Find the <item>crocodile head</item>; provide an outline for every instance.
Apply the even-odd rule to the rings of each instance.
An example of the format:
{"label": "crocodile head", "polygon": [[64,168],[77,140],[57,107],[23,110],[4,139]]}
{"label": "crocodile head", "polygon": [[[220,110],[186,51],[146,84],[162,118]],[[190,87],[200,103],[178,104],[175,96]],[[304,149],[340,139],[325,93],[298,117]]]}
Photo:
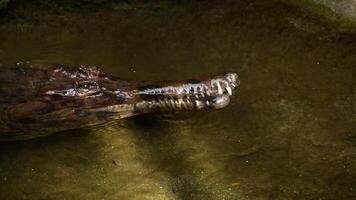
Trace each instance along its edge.
{"label": "crocodile head", "polygon": [[37,69],[41,71],[36,74],[36,82],[33,87],[34,94],[23,102],[12,105],[7,108],[5,113],[6,119],[12,128],[21,130],[28,133],[35,132],[46,134],[59,131],[107,122],[112,120],[124,118],[141,114],[157,112],[182,111],[186,110],[193,111],[211,109],[219,109],[228,105],[235,88],[240,84],[236,73],[229,73],[200,80],[176,81],[131,81],[108,75],[97,67],[92,66],[68,67],[58,66],[42,66]]}

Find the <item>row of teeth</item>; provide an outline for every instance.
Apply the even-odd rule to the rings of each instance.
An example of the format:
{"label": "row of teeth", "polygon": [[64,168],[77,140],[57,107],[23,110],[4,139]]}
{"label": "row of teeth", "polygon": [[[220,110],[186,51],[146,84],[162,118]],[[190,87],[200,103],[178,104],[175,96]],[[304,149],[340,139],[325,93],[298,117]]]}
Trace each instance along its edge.
{"label": "row of teeth", "polygon": [[165,98],[167,99],[162,99],[150,101],[145,101],[141,102],[144,104],[148,104],[148,107],[152,106],[153,107],[157,106],[165,110],[174,109],[193,109],[195,105],[198,109],[201,109],[205,107],[205,106],[209,106],[211,103],[211,102],[207,100],[204,104],[201,100],[194,100],[187,98],[182,99],[182,98],[177,99],[169,98]]}
{"label": "row of teeth", "polygon": [[[204,84],[185,84],[187,85],[183,85],[183,87],[171,87],[171,86],[160,89],[150,89],[142,92],[142,93],[149,94],[158,94],[171,93],[168,91],[174,91],[174,94],[196,94],[196,97],[199,98],[198,94],[199,95],[203,97],[208,96],[210,96],[212,93],[211,89],[207,88],[209,87]],[[235,86],[234,83],[230,81],[230,83],[227,81],[223,79],[215,79],[211,81],[211,88],[215,89],[220,96],[226,92],[231,96],[232,94],[232,88],[236,87]]]}
{"label": "row of teeth", "polygon": [[232,93],[232,88],[229,86],[235,87],[231,81],[230,84],[225,80],[221,79],[216,79],[211,81],[211,87],[217,89],[219,95],[223,94],[226,91],[231,97]]}

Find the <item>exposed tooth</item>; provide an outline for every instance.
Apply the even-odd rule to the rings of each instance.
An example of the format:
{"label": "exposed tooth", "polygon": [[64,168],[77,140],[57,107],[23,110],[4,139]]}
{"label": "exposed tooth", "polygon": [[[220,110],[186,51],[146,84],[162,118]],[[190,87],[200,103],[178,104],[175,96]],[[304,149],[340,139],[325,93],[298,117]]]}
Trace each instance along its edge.
{"label": "exposed tooth", "polygon": [[231,76],[230,76],[232,80],[232,82],[236,82],[236,77],[237,79],[236,74],[231,74]]}
{"label": "exposed tooth", "polygon": [[229,95],[231,96],[232,95],[232,91],[230,87],[228,86],[227,85],[226,89]]}
{"label": "exposed tooth", "polygon": [[198,110],[202,109],[203,107],[204,109],[204,104],[201,102],[197,100],[195,100],[195,104]]}
{"label": "exposed tooth", "polygon": [[224,93],[223,92],[220,84],[218,83],[217,82],[218,92],[220,95]]}
{"label": "exposed tooth", "polygon": [[181,109],[182,107],[182,99],[178,99],[176,102],[176,107],[177,105],[178,109]]}
{"label": "exposed tooth", "polygon": [[171,106],[170,107],[170,102],[171,101],[167,100],[165,102],[166,109],[169,110]]}
{"label": "exposed tooth", "polygon": [[209,90],[208,86],[204,85],[203,88],[204,93],[205,92]]}
{"label": "exposed tooth", "polygon": [[159,108],[160,106],[163,110],[164,106],[164,103],[163,102],[159,100],[159,102],[158,100],[156,104]]}
{"label": "exposed tooth", "polygon": [[173,109],[175,106],[176,105],[174,100],[172,99],[171,98],[170,102],[172,106]]}
{"label": "exposed tooth", "polygon": [[186,103],[184,105],[183,103],[183,107],[186,109],[190,109],[189,108],[190,105]]}

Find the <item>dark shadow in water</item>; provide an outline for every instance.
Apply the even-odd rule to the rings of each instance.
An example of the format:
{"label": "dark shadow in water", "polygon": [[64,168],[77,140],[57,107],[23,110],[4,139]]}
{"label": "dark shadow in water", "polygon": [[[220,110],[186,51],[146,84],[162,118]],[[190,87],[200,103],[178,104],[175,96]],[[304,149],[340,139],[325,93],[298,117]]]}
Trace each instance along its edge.
{"label": "dark shadow in water", "polygon": [[[142,138],[144,145],[151,153],[152,166],[159,172],[164,174],[169,178],[171,186],[171,192],[180,199],[215,199],[224,196],[228,196],[231,198],[235,195],[233,191],[229,191],[229,195],[224,190],[227,188],[211,187],[214,182],[214,177],[210,177],[209,172],[205,177],[200,174],[204,172],[204,166],[199,162],[205,162],[204,158],[209,159],[214,157],[205,152],[205,149],[197,148],[190,145],[199,143],[192,141],[185,141],[188,139],[196,140],[195,131],[192,125],[198,123],[197,119],[207,114],[202,112],[200,113],[181,113],[161,115],[147,115],[136,117],[127,122],[127,128],[132,130],[132,133],[138,138]],[[188,131],[188,137],[181,134],[182,128]],[[214,123],[209,119],[205,119],[205,123]],[[180,121],[184,124],[176,124],[175,121]],[[209,144],[205,148],[210,149]],[[221,165],[221,163],[212,163],[214,164]],[[225,175],[221,172],[223,179]],[[203,158],[198,157],[204,154]],[[190,123],[186,124],[187,119]]]}
{"label": "dark shadow in water", "polygon": [[[176,146],[175,141],[169,138],[173,131],[175,131],[173,125],[166,121],[162,121],[163,117],[164,118],[170,117],[168,115],[164,116],[154,115],[143,115],[145,116],[134,117],[129,123],[128,128],[132,129],[136,137],[144,138],[146,144],[147,143],[153,157],[154,163],[156,170],[162,172],[168,176],[171,182],[171,192],[176,195],[180,199],[192,199],[193,196],[199,194],[200,187],[198,182],[192,174],[189,174],[189,170],[190,166],[186,161],[184,154],[178,154],[172,157],[172,152],[162,151],[162,149],[167,149],[167,146]],[[205,194],[205,199],[210,199],[209,194]],[[170,163],[176,163],[173,165]]]}

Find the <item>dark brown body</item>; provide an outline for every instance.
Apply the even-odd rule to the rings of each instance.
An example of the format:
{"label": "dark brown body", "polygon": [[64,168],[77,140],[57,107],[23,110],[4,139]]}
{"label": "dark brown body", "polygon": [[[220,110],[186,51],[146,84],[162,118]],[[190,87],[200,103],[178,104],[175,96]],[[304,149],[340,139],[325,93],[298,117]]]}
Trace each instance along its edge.
{"label": "dark brown body", "polygon": [[42,65],[32,66],[28,64],[20,63],[16,66],[7,68],[2,66],[0,76],[0,140],[10,140],[27,139],[45,135],[55,132],[92,125],[145,113],[181,110],[198,110],[225,107],[229,102],[229,97],[235,87],[239,84],[236,74],[231,73],[205,80],[177,81],[166,81],[156,82],[144,81],[140,82],[123,80],[106,74],[97,67],[85,65],[85,66],[70,67],[59,65]]}

